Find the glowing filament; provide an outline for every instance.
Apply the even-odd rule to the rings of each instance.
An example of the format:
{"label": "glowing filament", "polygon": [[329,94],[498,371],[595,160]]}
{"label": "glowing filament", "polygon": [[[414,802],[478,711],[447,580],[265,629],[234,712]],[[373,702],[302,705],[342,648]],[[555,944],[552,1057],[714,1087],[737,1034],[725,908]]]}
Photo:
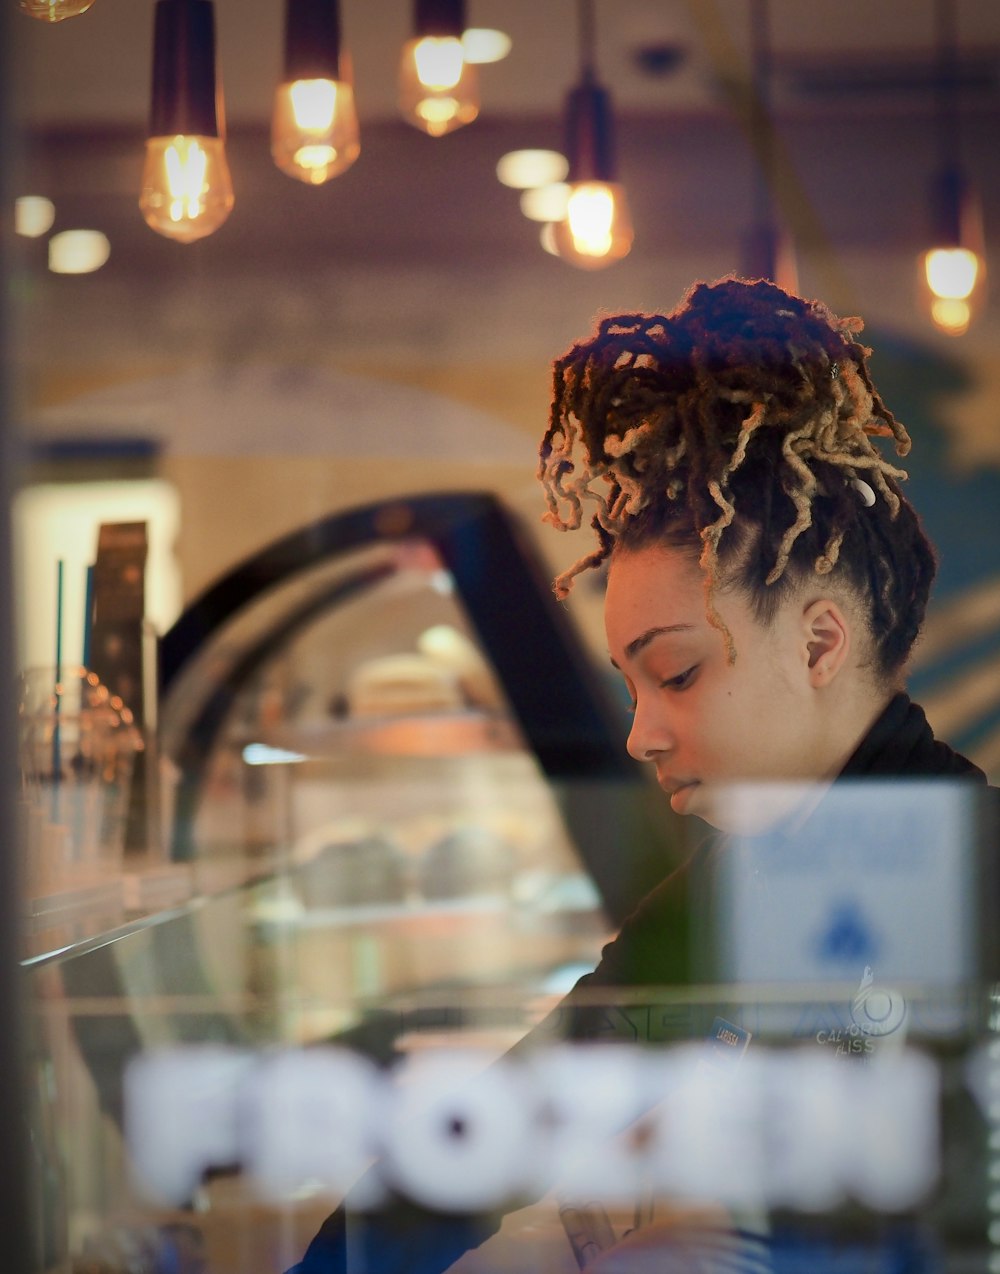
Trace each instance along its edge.
{"label": "glowing filament", "polygon": [[18,0],[21,10],[33,17],[45,21],[54,23],[86,12],[94,0]]}
{"label": "glowing filament", "polygon": [[164,166],[170,199],[169,214],[171,221],[178,222],[185,218],[195,218],[201,210],[203,197],[206,187],[207,156],[197,140],[178,137],[165,151]]}
{"label": "glowing filament", "polygon": [[479,103],[476,69],[464,60],[462,44],[456,37],[416,37],[405,44],[400,65],[400,109],[404,118],[431,136],[441,136],[474,120],[477,116]]}
{"label": "glowing filament", "polygon": [[149,227],[169,238],[189,242],[213,232],[226,220],[234,204],[231,180],[222,140],[218,137],[176,135],[148,138],[140,206]]}
{"label": "glowing filament", "polygon": [[290,94],[296,124],[300,129],[321,132],[329,130],[332,125],[337,105],[337,83],[328,79],[296,80],[290,87]]}
{"label": "glowing filament", "polygon": [[934,295],[944,300],[964,301],[970,296],[975,288],[979,271],[979,261],[976,253],[964,248],[956,247],[947,249],[939,248],[928,252],[925,259],[925,269],[928,286]]}
{"label": "glowing filament", "polygon": [[599,183],[583,183],[573,190],[568,200],[567,217],[576,250],[581,254],[602,258],[609,253],[613,244],[612,228],[615,210],[614,195],[606,185]]}
{"label": "glowing filament", "polygon": [[932,320],[938,328],[950,335],[957,336],[963,335],[969,328],[971,320],[971,311],[967,301],[960,299],[936,298],[933,302],[931,308]]}
{"label": "glowing filament", "polygon": [[352,85],[348,81],[314,78],[283,83],[277,88],[272,119],[272,156],[278,167],[288,175],[312,185],[320,184],[345,171],[360,154],[360,139]]}
{"label": "glowing filament", "polygon": [[424,37],[418,41],[413,51],[413,56],[419,81],[426,88],[437,91],[455,88],[461,79],[465,62],[462,42],[454,37]]}

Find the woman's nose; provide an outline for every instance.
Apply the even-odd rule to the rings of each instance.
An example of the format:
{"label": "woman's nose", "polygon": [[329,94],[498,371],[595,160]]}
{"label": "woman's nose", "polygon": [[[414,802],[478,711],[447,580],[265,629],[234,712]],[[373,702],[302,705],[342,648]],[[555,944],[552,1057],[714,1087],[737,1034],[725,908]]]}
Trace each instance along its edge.
{"label": "woman's nose", "polygon": [[627,743],[627,752],[637,761],[645,762],[672,750],[674,745],[673,733],[663,715],[644,701],[637,699]]}

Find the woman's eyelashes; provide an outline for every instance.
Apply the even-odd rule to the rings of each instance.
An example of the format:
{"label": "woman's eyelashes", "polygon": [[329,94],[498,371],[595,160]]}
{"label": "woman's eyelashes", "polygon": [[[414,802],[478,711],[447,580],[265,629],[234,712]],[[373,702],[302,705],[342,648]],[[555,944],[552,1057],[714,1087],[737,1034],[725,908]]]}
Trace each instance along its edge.
{"label": "woman's eyelashes", "polygon": [[660,689],[681,690],[686,689],[693,681],[698,669],[698,665],[694,665],[681,673],[661,681],[660,684]]}
{"label": "woman's eyelashes", "polygon": [[[657,682],[657,688],[678,692],[686,689],[693,684],[700,666],[694,665],[681,673]],[[626,711],[631,714],[635,713],[637,706],[637,696],[630,682],[627,687],[629,698]]]}

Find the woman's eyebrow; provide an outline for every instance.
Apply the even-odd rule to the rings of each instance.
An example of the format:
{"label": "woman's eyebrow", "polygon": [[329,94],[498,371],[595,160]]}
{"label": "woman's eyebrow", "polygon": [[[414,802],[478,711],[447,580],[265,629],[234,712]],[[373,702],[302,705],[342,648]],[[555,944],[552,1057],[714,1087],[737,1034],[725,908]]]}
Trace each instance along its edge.
{"label": "woman's eyebrow", "polygon": [[[625,648],[625,652],[628,658],[632,658],[643,650],[652,641],[660,635],[691,631],[696,627],[689,623],[681,623],[672,625],[651,627],[632,640]],[[610,662],[616,669],[620,667],[612,657]]]}

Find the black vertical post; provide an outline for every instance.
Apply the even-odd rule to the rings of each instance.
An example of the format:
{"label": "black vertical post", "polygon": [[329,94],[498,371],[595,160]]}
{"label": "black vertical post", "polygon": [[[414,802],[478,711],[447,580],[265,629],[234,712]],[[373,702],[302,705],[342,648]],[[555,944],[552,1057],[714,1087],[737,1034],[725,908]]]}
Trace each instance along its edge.
{"label": "black vertical post", "polygon": [[[16,758],[14,686],[15,658],[11,618],[13,606],[11,556],[10,509],[16,449],[12,424],[12,317],[10,310],[12,289],[7,283],[13,262],[12,217],[5,215],[0,220],[0,276],[4,281],[0,314],[0,777],[0,1013],[0,1228],[3,1268],[27,1274],[31,1266],[30,1205],[24,1113],[28,1103],[25,1067],[25,1028],[20,969],[22,884],[19,871],[20,851],[16,821]],[[13,5],[4,5],[0,23],[0,154],[16,155],[20,141],[15,130],[10,92],[11,29],[24,15],[14,13]],[[0,209],[11,210],[16,195],[11,169],[19,166],[8,162],[0,166]]]}

